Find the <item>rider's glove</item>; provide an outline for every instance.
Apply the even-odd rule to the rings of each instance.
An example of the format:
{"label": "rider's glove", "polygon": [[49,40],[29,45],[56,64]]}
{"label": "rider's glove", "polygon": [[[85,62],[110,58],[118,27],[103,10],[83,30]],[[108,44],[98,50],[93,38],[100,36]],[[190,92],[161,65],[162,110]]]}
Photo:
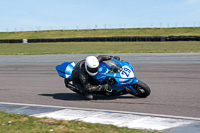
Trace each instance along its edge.
{"label": "rider's glove", "polygon": [[102,85],[98,85],[97,87],[97,91],[102,91],[103,87]]}
{"label": "rider's glove", "polygon": [[111,92],[112,92],[111,86],[107,85],[109,84],[106,84],[102,85],[104,91]]}
{"label": "rider's glove", "polygon": [[113,56],[110,58],[113,58],[120,61],[120,57],[118,56]]}

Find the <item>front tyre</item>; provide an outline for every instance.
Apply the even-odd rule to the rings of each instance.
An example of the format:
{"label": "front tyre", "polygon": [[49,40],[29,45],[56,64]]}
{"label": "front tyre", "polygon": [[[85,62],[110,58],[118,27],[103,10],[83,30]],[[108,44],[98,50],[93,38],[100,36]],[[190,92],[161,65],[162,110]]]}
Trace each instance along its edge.
{"label": "front tyre", "polygon": [[132,85],[133,87],[136,91],[136,93],[130,93],[133,95],[140,98],[145,98],[150,95],[151,91],[148,85],[147,85],[143,82],[139,80],[138,81],[136,84]]}

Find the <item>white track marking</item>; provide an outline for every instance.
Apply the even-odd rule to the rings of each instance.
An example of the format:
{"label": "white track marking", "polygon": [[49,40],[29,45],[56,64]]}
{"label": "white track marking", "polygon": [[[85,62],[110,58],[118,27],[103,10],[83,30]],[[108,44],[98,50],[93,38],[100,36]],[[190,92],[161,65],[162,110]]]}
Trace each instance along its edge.
{"label": "white track marking", "polygon": [[167,118],[180,119],[191,120],[200,121],[200,118],[191,117],[179,116],[169,115],[159,114],[143,113],[137,112],[121,111],[113,110],[99,109],[85,108],[69,107],[61,106],[45,105],[34,104],[18,103],[2,102],[0,102],[0,104],[15,105],[30,106],[45,107],[56,108],[77,110],[93,111],[98,111],[109,112],[116,113],[129,114],[136,115],[149,116],[158,117]]}
{"label": "white track marking", "polygon": [[40,114],[38,114],[32,115],[39,118],[47,117],[62,120],[78,120],[80,121],[92,123],[109,124],[115,125],[119,127],[125,127],[139,129],[161,130],[165,130],[167,129],[190,124],[200,121],[200,118],[186,117],[178,116],[164,115],[154,114],[144,113],[132,112],[122,111],[110,110],[96,109],[84,108],[66,107],[60,106],[42,105],[34,104],[16,103],[0,102],[0,104],[9,105],[15,105],[28,106],[41,107],[58,108],[62,110],[60,110],[52,112],[48,112]]}

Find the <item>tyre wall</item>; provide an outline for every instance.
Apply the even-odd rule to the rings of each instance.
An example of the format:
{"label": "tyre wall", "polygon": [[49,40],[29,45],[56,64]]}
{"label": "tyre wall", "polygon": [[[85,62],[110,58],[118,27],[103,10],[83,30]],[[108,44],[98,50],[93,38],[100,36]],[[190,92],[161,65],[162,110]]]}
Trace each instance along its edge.
{"label": "tyre wall", "polygon": [[[67,38],[43,39],[16,39],[4,40],[0,40],[0,43],[24,43],[22,42],[31,43],[40,43],[57,42],[153,42],[170,41],[200,41],[200,36],[170,36],[166,37],[162,36],[132,36],[130,37],[97,37],[79,38]],[[24,41],[25,40],[27,41]]]}

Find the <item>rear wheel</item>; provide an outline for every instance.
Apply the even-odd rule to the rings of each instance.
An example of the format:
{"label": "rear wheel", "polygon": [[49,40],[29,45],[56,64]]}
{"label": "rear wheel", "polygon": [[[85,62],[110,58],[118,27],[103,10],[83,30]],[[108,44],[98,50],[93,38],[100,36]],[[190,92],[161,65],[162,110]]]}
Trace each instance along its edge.
{"label": "rear wheel", "polygon": [[71,84],[69,82],[71,81],[65,78],[64,81],[66,88],[68,88],[73,91],[79,94],[81,94],[81,92]]}
{"label": "rear wheel", "polygon": [[136,91],[136,93],[132,93],[131,91],[131,94],[137,97],[144,98],[145,98],[150,95],[151,91],[148,85],[147,85],[143,82],[139,80],[138,81],[137,83],[133,85],[133,87]]}

